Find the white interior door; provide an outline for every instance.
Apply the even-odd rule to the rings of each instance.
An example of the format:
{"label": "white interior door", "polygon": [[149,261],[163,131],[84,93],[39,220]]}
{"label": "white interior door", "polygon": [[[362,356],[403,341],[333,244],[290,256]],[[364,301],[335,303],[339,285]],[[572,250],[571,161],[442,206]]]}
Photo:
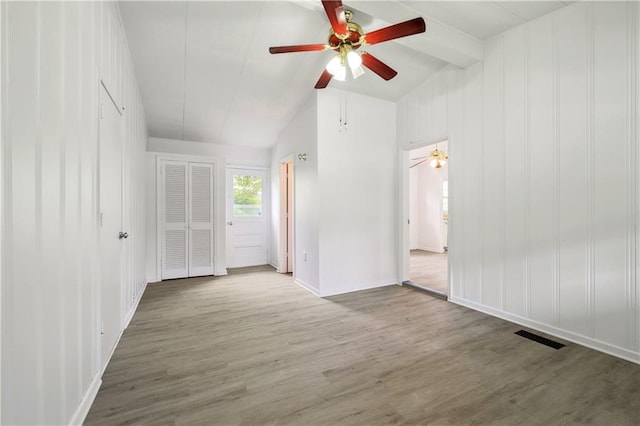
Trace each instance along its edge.
{"label": "white interior door", "polygon": [[188,163],[184,162],[164,160],[161,165],[161,211],[162,253],[162,279],[182,278],[188,276],[188,221],[187,208],[188,186]]}
{"label": "white interior door", "polygon": [[119,111],[101,84],[100,99],[99,162],[100,247],[101,299],[101,365],[104,369],[114,348],[122,328],[122,308],[121,304],[122,272],[121,268],[123,243],[125,239],[121,237],[122,224],[122,118]]}
{"label": "white interior door", "polygon": [[227,267],[232,268],[267,264],[267,226],[265,214],[266,196],[266,171],[258,170],[230,168],[227,171]]}
{"label": "white interior door", "polygon": [[189,173],[189,199],[188,203],[189,211],[189,252],[188,262],[189,276],[196,276],[213,275],[213,196],[213,164],[189,163],[188,167]]}

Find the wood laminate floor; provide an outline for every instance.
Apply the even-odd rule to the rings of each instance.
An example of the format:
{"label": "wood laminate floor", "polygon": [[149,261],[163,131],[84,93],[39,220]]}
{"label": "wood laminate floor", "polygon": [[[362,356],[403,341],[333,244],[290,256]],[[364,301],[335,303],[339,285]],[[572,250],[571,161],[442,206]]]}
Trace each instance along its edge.
{"label": "wood laminate floor", "polygon": [[410,250],[410,279],[414,284],[442,292],[448,294],[448,262],[447,253],[438,253],[421,250]]}
{"label": "wood laminate floor", "polygon": [[570,343],[559,351],[513,334],[521,327],[397,285],[323,299],[314,296],[294,284],[289,276],[277,274],[270,268],[235,270],[225,277],[176,280],[149,286],[130,325],[124,334],[103,377],[104,382],[86,420],[86,425],[161,424],[253,425],[276,424],[329,425],[427,424],[442,425],[563,425],[567,424],[632,425],[640,424],[640,366]]}

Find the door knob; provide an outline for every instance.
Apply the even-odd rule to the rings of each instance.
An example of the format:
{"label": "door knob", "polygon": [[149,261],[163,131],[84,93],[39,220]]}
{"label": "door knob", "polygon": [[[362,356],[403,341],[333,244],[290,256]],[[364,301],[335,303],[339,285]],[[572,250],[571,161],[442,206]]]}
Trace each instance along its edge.
{"label": "door knob", "polygon": [[120,232],[119,235],[119,239],[123,239],[124,237],[124,239],[128,238],[128,233],[124,232]]}
{"label": "door knob", "polygon": [[233,225],[232,221],[228,221],[227,224],[227,225],[232,226]]}

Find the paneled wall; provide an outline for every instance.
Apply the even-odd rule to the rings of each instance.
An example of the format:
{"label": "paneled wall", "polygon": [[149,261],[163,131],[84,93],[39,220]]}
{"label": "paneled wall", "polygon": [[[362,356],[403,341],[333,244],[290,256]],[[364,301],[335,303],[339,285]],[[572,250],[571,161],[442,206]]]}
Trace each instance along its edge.
{"label": "paneled wall", "polygon": [[[502,34],[484,43],[484,61],[465,70],[462,99],[448,108],[447,131],[451,136],[450,167],[451,224],[450,247],[452,301],[542,330],[640,363],[640,290],[638,286],[638,78],[638,3],[631,2],[577,3]],[[447,84],[450,95],[460,88]],[[400,144],[408,143],[406,135]]]}
{"label": "paneled wall", "polygon": [[94,2],[2,2],[2,212],[3,216],[2,261],[2,424],[65,424],[82,422],[100,384],[99,352],[98,171],[98,98],[102,69],[110,69],[105,85],[118,97],[118,105],[124,109],[125,142],[125,219],[132,237],[126,244],[127,260],[124,269],[123,312],[131,312],[145,284],[143,271],[144,239],[141,169],[146,140],[145,121],[115,3]]}

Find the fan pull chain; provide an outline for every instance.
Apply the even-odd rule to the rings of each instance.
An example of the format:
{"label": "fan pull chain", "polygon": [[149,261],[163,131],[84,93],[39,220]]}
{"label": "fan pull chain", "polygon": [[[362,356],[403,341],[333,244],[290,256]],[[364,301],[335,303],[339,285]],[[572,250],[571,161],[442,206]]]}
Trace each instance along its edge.
{"label": "fan pull chain", "polygon": [[341,91],[340,96],[340,111],[339,128],[339,132],[346,132],[348,123],[347,122],[347,95],[345,91]]}

